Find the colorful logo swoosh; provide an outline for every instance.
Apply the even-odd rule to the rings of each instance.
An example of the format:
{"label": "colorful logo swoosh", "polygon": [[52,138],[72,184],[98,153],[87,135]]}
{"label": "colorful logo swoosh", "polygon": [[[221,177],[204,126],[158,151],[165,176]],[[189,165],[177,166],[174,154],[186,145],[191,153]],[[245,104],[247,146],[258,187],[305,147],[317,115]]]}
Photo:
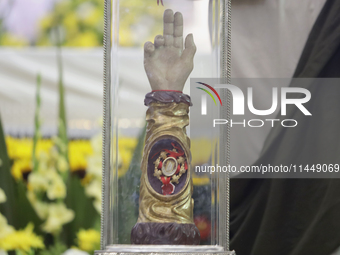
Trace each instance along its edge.
{"label": "colorful logo swoosh", "polygon": [[[217,97],[218,98],[221,105],[221,106],[223,105],[220,97],[216,90],[211,86],[205,83],[199,82],[197,82],[197,83],[205,86],[210,89],[210,90],[214,92],[214,93]],[[204,91],[211,96],[211,97],[215,103],[215,105],[217,105],[216,101],[213,95],[208,90],[198,87],[197,88],[202,90]]]}

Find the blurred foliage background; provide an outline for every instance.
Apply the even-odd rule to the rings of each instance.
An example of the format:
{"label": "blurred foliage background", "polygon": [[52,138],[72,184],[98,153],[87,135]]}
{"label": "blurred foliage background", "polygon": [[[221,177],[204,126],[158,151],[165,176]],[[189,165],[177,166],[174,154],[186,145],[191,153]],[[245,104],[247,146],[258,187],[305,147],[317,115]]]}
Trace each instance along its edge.
{"label": "blurred foliage background", "polygon": [[[65,106],[64,73],[62,62],[62,47],[75,47],[80,48],[101,47],[103,38],[103,20],[104,0],[1,0],[0,5],[0,46],[15,49],[22,47],[56,47],[58,63],[58,81],[54,84],[58,89],[59,102],[56,106],[59,110],[57,133],[49,137],[42,136],[41,130],[44,120],[40,118],[41,102],[40,89],[42,85],[40,75],[37,75],[36,94],[34,124],[34,135],[21,137],[5,135],[0,115],[0,255],[6,254],[29,255],[91,254],[94,250],[99,249],[100,235],[102,141],[100,132],[89,139],[76,139],[67,135],[67,110]],[[133,226],[137,221],[140,171],[139,165],[144,142],[144,130],[138,137],[120,136],[118,144],[118,156],[114,160],[118,167],[119,187],[121,204],[120,209],[121,220],[126,224],[119,224],[119,238],[125,242],[129,242],[130,230],[127,225]],[[141,47],[147,39],[152,41],[155,35],[162,32],[162,17],[164,8],[157,5],[157,0],[125,0],[120,2],[119,12],[120,18],[119,43],[122,47]],[[194,175],[195,222],[201,232],[202,244],[208,243],[210,236],[210,178]],[[193,166],[209,162],[210,154],[193,153]],[[192,141],[193,148],[209,148],[209,141]]]}
{"label": "blurred foliage background", "polygon": [[40,46],[48,46],[55,45],[55,40],[53,32],[56,27],[59,27],[62,35],[61,41],[61,45],[73,47],[97,47],[102,45],[103,37],[103,19],[104,1],[100,0],[76,0],[68,1],[64,0],[56,2],[52,10],[43,17],[39,22],[39,33],[35,45]]}
{"label": "blurred foliage background", "polygon": [[[54,30],[58,28],[61,35],[61,45],[69,47],[101,47],[103,39],[103,20],[104,0],[44,0],[46,3],[39,6],[33,4],[34,1],[14,0],[5,0],[0,7],[4,8],[0,13],[0,46],[55,46],[57,41]],[[126,47],[139,46],[146,40],[152,40],[154,35],[162,31],[162,11],[154,11],[157,6],[156,1],[152,0],[143,1],[139,0],[126,0],[120,2],[120,19],[119,44]],[[25,4],[33,17],[29,19],[29,23],[25,25],[25,19],[20,18],[21,14],[26,11],[21,7],[16,7],[20,4]],[[24,32],[26,26],[30,24],[33,28],[31,33]],[[148,29],[141,29],[139,28],[147,25]],[[10,18],[14,20],[10,22],[6,22]]]}

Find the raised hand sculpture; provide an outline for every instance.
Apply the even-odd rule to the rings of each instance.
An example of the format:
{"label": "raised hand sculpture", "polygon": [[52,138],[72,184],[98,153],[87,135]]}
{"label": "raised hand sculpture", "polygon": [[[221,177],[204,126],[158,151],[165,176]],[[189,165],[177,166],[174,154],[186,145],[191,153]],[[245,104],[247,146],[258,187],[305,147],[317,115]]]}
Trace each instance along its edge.
{"label": "raised hand sculpture", "polygon": [[186,134],[185,129],[189,122],[188,112],[191,104],[190,97],[182,93],[183,87],[193,68],[193,60],[196,50],[192,34],[188,35],[185,40],[185,46],[183,50],[183,19],[182,14],[178,12],[174,14],[172,10],[165,10],[163,19],[164,23],[163,36],[159,35],[155,37],[154,43],[146,42],[144,48],[144,67],[152,89],[145,97],[145,105],[149,107],[146,114],[147,128],[143,157],[141,165],[142,173],[140,185],[139,214],[138,220],[131,232],[131,243],[136,244],[170,244],[193,245],[199,244],[200,238],[199,232],[193,221],[193,202],[192,195],[193,187],[189,169],[191,160],[190,151],[190,141]]}
{"label": "raised hand sculpture", "polygon": [[185,49],[183,49],[183,19],[182,14],[178,12],[174,14],[172,10],[166,10],[164,13],[164,35],[157,35],[154,40],[154,44],[150,42],[146,42],[144,48],[144,65],[152,90],[173,90],[182,91],[185,83],[193,68],[193,58],[196,51],[196,47],[193,40],[193,35],[189,34],[186,38],[185,43]]}

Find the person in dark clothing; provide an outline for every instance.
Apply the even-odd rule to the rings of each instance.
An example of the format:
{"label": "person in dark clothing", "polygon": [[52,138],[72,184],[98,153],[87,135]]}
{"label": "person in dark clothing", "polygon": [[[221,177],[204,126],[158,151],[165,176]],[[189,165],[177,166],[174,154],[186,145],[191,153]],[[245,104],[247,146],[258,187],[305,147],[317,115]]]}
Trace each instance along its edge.
{"label": "person in dark clothing", "polygon": [[[231,247],[239,255],[330,255],[340,247],[340,179],[239,179],[231,179],[231,202],[230,229]],[[316,83],[310,83],[307,88],[314,96],[306,105],[308,109],[312,109],[313,116],[307,120],[300,111],[292,110],[285,117],[300,120],[298,127],[286,129],[279,125],[273,128],[267,138],[259,160],[254,164],[283,164],[288,165],[296,163],[313,164],[321,163],[334,164],[340,162],[340,81],[337,86],[322,86]],[[306,43],[293,78],[340,78],[340,0],[328,0],[325,4],[314,25]]]}

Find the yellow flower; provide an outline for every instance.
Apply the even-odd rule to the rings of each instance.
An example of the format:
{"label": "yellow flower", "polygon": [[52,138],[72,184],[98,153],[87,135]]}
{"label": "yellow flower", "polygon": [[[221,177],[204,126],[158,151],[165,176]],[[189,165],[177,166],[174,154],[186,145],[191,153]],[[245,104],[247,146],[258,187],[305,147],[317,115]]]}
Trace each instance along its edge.
{"label": "yellow flower", "polygon": [[53,22],[53,16],[49,15],[50,16],[47,16],[40,20],[40,27],[43,29],[48,29],[48,28],[53,26],[54,25]]}
{"label": "yellow flower", "polygon": [[77,234],[78,244],[80,249],[84,251],[91,252],[92,252],[95,250],[99,250],[100,248],[100,232],[93,229],[85,230],[81,229]]}
{"label": "yellow flower", "polygon": [[103,14],[103,11],[100,9],[95,9],[84,19],[84,23],[90,26],[92,25],[95,26],[100,25],[102,20],[101,18]]}
{"label": "yellow flower", "polygon": [[85,192],[88,197],[94,198],[93,205],[99,214],[101,211],[101,179],[97,178],[94,178],[89,184],[85,186]]}
{"label": "yellow flower", "polygon": [[199,165],[206,163],[208,163],[212,153],[212,143],[210,140],[206,139],[192,139],[191,142],[191,146],[192,160],[191,164],[192,166]]}
{"label": "yellow flower", "polygon": [[93,150],[95,154],[101,155],[102,151],[102,134],[100,133],[91,138],[91,147]]}
{"label": "yellow flower", "polygon": [[45,219],[47,218],[48,214],[48,203],[40,202],[42,201],[37,201],[36,203],[32,205],[39,218],[44,220]]}
{"label": "yellow flower", "polygon": [[13,165],[11,169],[11,173],[13,177],[17,180],[21,180],[23,179],[23,175],[28,173],[32,171],[32,167],[31,160],[30,158],[21,158],[23,159],[15,160]]}
{"label": "yellow flower", "polygon": [[[31,158],[32,154],[33,146],[33,139],[31,138],[22,138],[24,139],[15,138],[8,136],[6,138],[6,143],[9,157],[12,159]],[[43,152],[47,153],[53,145],[53,144],[51,139],[40,139],[37,143],[36,152],[38,157]]]}
{"label": "yellow flower", "polygon": [[38,191],[46,191],[48,188],[49,187],[47,178],[45,176],[38,172],[34,172],[30,174],[28,178],[28,188],[29,190]]}
{"label": "yellow flower", "polygon": [[15,230],[12,226],[8,225],[7,220],[1,213],[0,215],[0,242],[1,244],[1,240],[6,236],[11,233],[15,231]]}
{"label": "yellow flower", "polygon": [[42,238],[36,235],[33,231],[34,226],[30,222],[24,230],[14,231],[4,237],[4,238],[0,239],[0,248],[6,251],[15,250],[19,250],[25,252],[29,252],[32,248],[35,249],[39,248],[41,249],[45,247]]}
{"label": "yellow flower", "polygon": [[26,38],[16,35],[8,33],[4,33],[2,36],[1,41],[1,45],[4,46],[27,46],[29,44]]}
{"label": "yellow flower", "polygon": [[93,12],[95,10],[95,6],[90,2],[85,2],[81,4],[77,7],[76,13],[79,18],[79,19],[84,20],[90,16]]}
{"label": "yellow flower", "polygon": [[49,167],[49,163],[50,159],[49,154],[45,152],[41,152],[37,158],[38,162],[38,166],[37,171],[41,173],[46,173],[48,171]]}
{"label": "yellow flower", "polygon": [[208,185],[210,182],[210,178],[208,177],[198,177],[198,176],[193,174],[192,181],[193,179],[193,185],[195,186]]}
{"label": "yellow flower", "polygon": [[134,151],[137,144],[137,139],[133,138],[123,137],[119,139],[118,145],[119,149],[118,162],[119,167],[118,168],[118,176],[119,178],[125,175],[129,168]]}
{"label": "yellow flower", "polygon": [[52,200],[60,198],[62,199],[65,198],[66,194],[66,188],[65,184],[62,179],[58,174],[52,174],[53,178],[47,190],[47,197],[51,200]]}
{"label": "yellow flower", "polygon": [[[42,153],[44,153],[46,155],[54,145],[52,140],[50,139],[42,139],[38,140],[36,149],[37,157],[39,157],[40,158]],[[31,145],[33,146],[33,144]],[[33,147],[31,148],[33,149]]]}
{"label": "yellow flower", "polygon": [[87,196],[92,197],[98,200],[101,200],[101,181],[97,179],[95,179],[89,183],[85,188],[85,192]]}
{"label": "yellow flower", "polygon": [[68,163],[65,157],[63,156],[59,156],[57,162],[57,164],[59,172],[63,173],[67,171],[68,169]]}
{"label": "yellow flower", "polygon": [[71,141],[69,144],[69,155],[70,167],[71,171],[83,170],[87,169],[87,158],[91,155],[93,154],[93,149],[92,149],[90,141],[84,140],[77,140],[75,141]]}
{"label": "yellow flower", "polygon": [[65,46],[72,47],[93,47],[100,46],[101,42],[98,38],[98,35],[93,31],[89,30],[82,33],[79,33],[74,36],[73,36],[70,38],[69,39],[65,45]]}
{"label": "yellow flower", "polygon": [[102,169],[102,139],[101,134],[97,134],[90,140],[90,145],[92,152],[87,158],[86,178],[88,181],[87,183],[83,182],[85,187],[85,191],[87,196],[95,198],[93,204],[96,210],[100,213],[101,209],[101,191]]}
{"label": "yellow flower", "polygon": [[93,201],[93,205],[97,212],[100,214],[102,209],[102,201],[97,199],[96,199]]}
{"label": "yellow flower", "polygon": [[66,207],[65,204],[61,203],[53,203],[49,205],[48,212],[48,216],[46,221],[43,225],[42,228],[45,232],[50,233],[57,233],[61,230],[62,226],[63,225],[70,222],[74,219],[74,212]]}
{"label": "yellow flower", "polygon": [[6,198],[7,199],[4,191],[2,191],[4,190],[0,188],[0,203],[2,203],[6,202]]}
{"label": "yellow flower", "polygon": [[63,23],[67,30],[70,34],[73,34],[77,32],[79,28],[78,20],[77,16],[75,12],[71,12],[64,18]]}
{"label": "yellow flower", "polygon": [[87,174],[99,179],[101,179],[102,173],[102,160],[101,155],[97,156],[97,155],[93,156],[92,156],[87,159],[87,163],[88,163],[86,171],[87,171]]}
{"label": "yellow flower", "polygon": [[[203,139],[192,139],[191,142],[191,146],[192,160],[191,164],[193,168],[197,165],[201,165],[209,162],[212,152],[212,142],[208,139]],[[204,185],[208,185],[210,182],[210,178],[206,175],[199,175],[197,174],[193,171],[192,175],[193,185],[197,186]]]}
{"label": "yellow flower", "polygon": [[11,159],[13,159],[13,156],[15,148],[15,139],[9,136],[6,136],[6,144],[8,156]]}
{"label": "yellow flower", "polygon": [[70,151],[69,155],[71,156],[69,157],[70,163],[70,167],[71,171],[84,170],[87,168],[87,162],[85,157],[82,153],[78,151],[79,152],[74,151]]}
{"label": "yellow flower", "polygon": [[32,150],[33,144],[32,139],[26,138],[21,139],[9,137],[7,137],[6,140],[6,142],[8,150],[8,154],[11,159],[30,158],[32,155]]}

